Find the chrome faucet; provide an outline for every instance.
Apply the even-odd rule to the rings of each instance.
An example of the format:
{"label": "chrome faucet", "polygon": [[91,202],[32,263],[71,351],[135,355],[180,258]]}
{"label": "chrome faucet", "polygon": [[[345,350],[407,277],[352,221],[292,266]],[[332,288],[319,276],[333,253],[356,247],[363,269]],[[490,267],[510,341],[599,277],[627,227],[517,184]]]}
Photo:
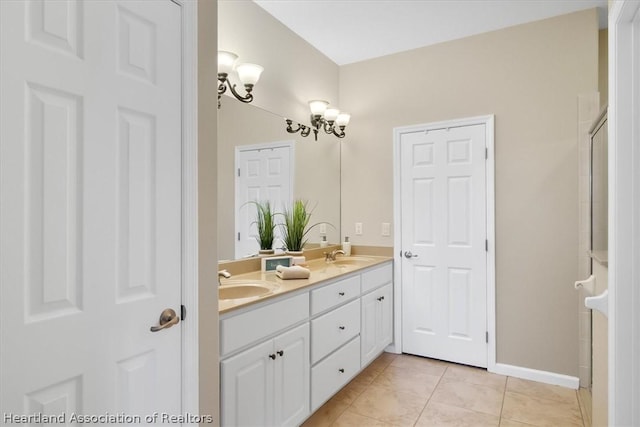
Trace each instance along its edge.
{"label": "chrome faucet", "polygon": [[231,275],[226,269],[224,270],[218,271],[218,282],[220,287],[221,285],[221,283],[220,278],[223,277],[227,278],[227,279],[231,277]]}
{"label": "chrome faucet", "polygon": [[325,258],[325,262],[337,261],[336,260],[336,256],[339,254],[345,255],[345,252],[342,250],[341,249],[337,249],[330,252],[324,252]]}

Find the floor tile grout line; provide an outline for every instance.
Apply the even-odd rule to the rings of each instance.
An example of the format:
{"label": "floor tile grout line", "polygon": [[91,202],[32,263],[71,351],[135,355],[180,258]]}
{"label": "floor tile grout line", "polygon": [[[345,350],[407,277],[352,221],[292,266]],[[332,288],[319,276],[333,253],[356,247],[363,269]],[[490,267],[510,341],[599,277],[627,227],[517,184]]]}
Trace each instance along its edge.
{"label": "floor tile grout line", "polygon": [[503,415],[504,403],[505,403],[507,387],[508,383],[509,376],[506,376],[502,396],[503,394],[501,405],[500,413],[498,421],[498,426],[502,425]]}
{"label": "floor tile grout line", "polygon": [[431,392],[421,411],[413,425],[414,426],[417,424],[429,403],[434,395],[437,388],[443,379],[446,373],[450,366],[446,366],[440,377],[438,381]]}

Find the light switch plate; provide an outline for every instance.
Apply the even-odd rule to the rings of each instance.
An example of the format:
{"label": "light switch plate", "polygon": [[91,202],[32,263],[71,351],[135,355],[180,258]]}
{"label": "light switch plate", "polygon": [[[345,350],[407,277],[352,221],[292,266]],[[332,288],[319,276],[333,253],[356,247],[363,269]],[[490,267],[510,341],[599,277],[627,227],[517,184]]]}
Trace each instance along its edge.
{"label": "light switch plate", "polygon": [[327,227],[325,223],[321,223],[319,226],[319,231],[320,235],[326,235],[327,231]]}
{"label": "light switch plate", "polygon": [[390,223],[382,223],[381,230],[381,235],[384,236],[390,236]]}

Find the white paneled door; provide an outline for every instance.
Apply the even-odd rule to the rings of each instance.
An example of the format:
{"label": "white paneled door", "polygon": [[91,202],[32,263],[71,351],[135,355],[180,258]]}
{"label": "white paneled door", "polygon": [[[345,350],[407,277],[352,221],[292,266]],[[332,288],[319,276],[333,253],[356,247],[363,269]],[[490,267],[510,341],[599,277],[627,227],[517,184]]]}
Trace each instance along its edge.
{"label": "white paneled door", "polygon": [[171,1],[33,1],[1,1],[0,161],[1,171],[0,199],[1,383],[1,413],[17,415],[63,415],[70,426],[78,415],[130,418],[100,418],[105,422],[141,421],[155,412],[181,414],[181,324],[154,333],[149,328],[158,324],[161,311],[171,309],[181,315],[181,7]]}
{"label": "white paneled door", "polygon": [[[256,239],[257,229],[255,222],[256,218],[256,209],[254,205],[247,203],[253,201],[269,201],[273,210],[277,212],[283,212],[284,208],[289,208],[292,196],[293,167],[292,169],[293,144],[289,142],[273,143],[254,146],[239,147],[236,152],[236,163],[237,167],[236,182],[236,258],[241,258],[257,254],[260,248]],[[279,227],[276,227],[274,245],[282,246]],[[282,223],[282,218],[277,216],[274,221]]]}
{"label": "white paneled door", "polygon": [[487,367],[487,330],[486,229],[485,140],[485,123],[455,127],[423,128],[416,126],[399,134],[400,154],[401,214],[402,352],[483,367]]}

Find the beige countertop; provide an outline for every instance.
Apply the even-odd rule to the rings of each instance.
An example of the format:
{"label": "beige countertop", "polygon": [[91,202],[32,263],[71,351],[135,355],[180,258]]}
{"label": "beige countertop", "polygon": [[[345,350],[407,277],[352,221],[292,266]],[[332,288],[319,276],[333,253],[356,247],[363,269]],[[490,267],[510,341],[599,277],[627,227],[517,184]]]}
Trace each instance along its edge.
{"label": "beige countertop", "polygon": [[392,257],[382,256],[358,255],[344,259],[355,259],[359,261],[352,263],[340,263],[340,256],[337,263],[328,263],[322,258],[310,260],[302,266],[311,269],[311,274],[309,279],[282,280],[276,276],[275,272],[267,272],[257,271],[235,275],[229,279],[221,278],[222,286],[241,283],[258,282],[268,282],[276,286],[274,291],[259,297],[219,300],[219,314],[227,313],[239,308],[244,307],[274,298],[333,279],[392,260]]}

